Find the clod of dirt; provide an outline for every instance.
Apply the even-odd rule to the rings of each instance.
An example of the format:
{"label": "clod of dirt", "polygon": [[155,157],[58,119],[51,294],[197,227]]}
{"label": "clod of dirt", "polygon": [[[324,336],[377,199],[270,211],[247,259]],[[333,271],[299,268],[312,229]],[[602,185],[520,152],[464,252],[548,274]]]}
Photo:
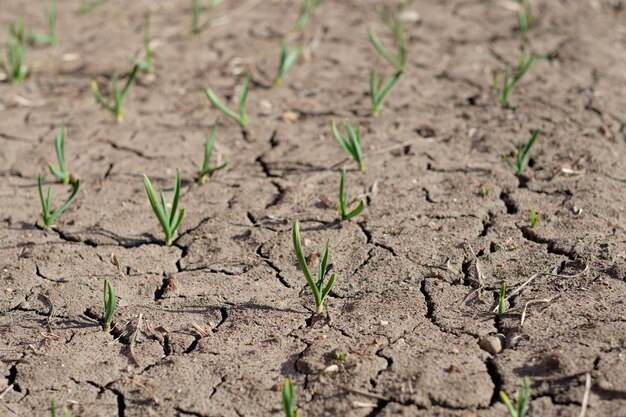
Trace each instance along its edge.
{"label": "clod of dirt", "polygon": [[479,347],[483,350],[493,355],[495,355],[503,350],[505,346],[506,342],[506,337],[502,334],[497,334],[495,335],[491,335],[484,338],[479,342]]}
{"label": "clod of dirt", "polygon": [[429,124],[425,123],[422,123],[416,130],[416,131],[421,137],[426,138],[430,138],[435,136],[436,134],[434,127]]}

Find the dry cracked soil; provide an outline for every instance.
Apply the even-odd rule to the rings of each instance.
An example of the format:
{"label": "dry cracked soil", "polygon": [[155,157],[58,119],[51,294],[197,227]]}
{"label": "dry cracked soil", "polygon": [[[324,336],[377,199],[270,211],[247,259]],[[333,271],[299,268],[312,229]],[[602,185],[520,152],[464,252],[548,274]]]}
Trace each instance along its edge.
{"label": "dry cracked soil", "polygon": [[[52,395],[75,416],[280,416],[282,381],[292,378],[301,416],[507,416],[497,392],[503,390],[515,398],[525,375],[531,380],[530,416],[626,416],[626,5],[617,0],[533,1],[535,20],[529,34],[532,49],[552,56],[530,69],[512,95],[509,108],[500,108],[491,86],[491,71],[517,63],[520,38],[511,2],[471,0],[414,1],[405,28],[409,52],[407,67],[377,119],[369,116],[369,74],[374,67],[390,77],[391,69],[368,42],[367,27],[372,24],[387,45],[391,40],[375,9],[386,0],[326,0],[314,13],[301,36],[293,35],[299,1],[228,0],[214,9],[214,24],[195,37],[190,35],[191,1],[108,0],[86,15],[78,14],[78,1],[58,1],[58,47],[30,46],[26,54],[33,72],[22,85],[0,84],[0,416],[48,416]],[[78,197],[49,232],[40,228],[37,177],[54,158],[54,138],[62,119],[68,121],[67,168],[83,180]],[[248,101],[250,125],[245,132],[225,118],[217,129],[216,152],[230,157],[230,165],[201,186],[194,183],[205,139],[217,116],[202,91],[208,84],[232,105],[247,70],[254,74]],[[127,74],[133,56],[142,50],[144,14],[151,11],[156,75],[141,74],[129,93],[122,125],[96,104],[88,87],[94,79],[107,91],[114,70]],[[331,269],[338,276],[322,317],[313,317],[314,302],[293,253],[291,226],[298,218],[306,252],[313,267],[329,240]],[[172,247],[163,246],[162,233],[144,192],[142,172],[171,197],[175,169],[180,168],[185,219]],[[331,135],[330,118],[360,120],[366,171],[360,174]],[[1,0],[0,27],[5,28],[22,15],[30,28],[45,30],[44,2]],[[337,191],[342,166],[346,166],[352,196],[367,199],[367,210],[351,221],[338,222]],[[271,88],[281,38],[304,45],[303,54],[280,88]],[[522,179],[501,157],[512,154],[534,129],[542,129]],[[111,334],[101,331],[103,279],[113,281],[119,302]],[[502,280],[508,285],[507,313],[493,313]],[[47,175],[56,202],[68,190]],[[530,208],[542,212],[537,228],[530,227]],[[9,39],[3,28],[0,43]]]}

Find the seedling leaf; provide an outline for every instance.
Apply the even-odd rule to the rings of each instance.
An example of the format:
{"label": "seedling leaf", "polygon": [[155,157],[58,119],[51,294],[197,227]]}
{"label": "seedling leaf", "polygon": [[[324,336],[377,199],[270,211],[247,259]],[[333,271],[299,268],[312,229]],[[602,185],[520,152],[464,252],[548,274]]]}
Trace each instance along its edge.
{"label": "seedling leaf", "polygon": [[340,145],[357,163],[360,171],[364,171],[365,167],[361,148],[360,127],[357,121],[356,130],[349,121],[346,121],[344,125],[347,133],[347,139],[338,130],[335,120],[331,120],[331,129],[336,139]]}
{"label": "seedling leaf", "polygon": [[304,274],[308,285],[313,293],[316,305],[316,314],[323,314],[323,304],[326,297],[332,288],[335,280],[335,275],[333,274],[324,288],[323,282],[327,272],[326,268],[327,268],[329,244],[327,242],[319,270],[318,281],[314,281],[308,268],[306,260],[303,253],[300,241],[299,222],[295,221],[293,226],[292,233],[293,242],[297,260],[303,273]]}
{"label": "seedling leaf", "polygon": [[278,70],[276,76],[274,80],[274,86],[278,87],[282,84],[282,80],[285,75],[291,68],[295,64],[298,57],[300,53],[300,48],[296,48],[290,51],[288,51],[287,45],[285,41],[281,39],[280,48],[280,61]]}
{"label": "seedling leaf", "polygon": [[104,309],[104,323],[103,328],[105,332],[109,332],[111,329],[111,325],[113,318],[114,313],[116,309],[116,294],[114,288],[109,280],[105,278],[104,285],[103,293]]}
{"label": "seedling leaf", "polygon": [[183,219],[185,213],[185,209],[181,209],[177,214],[179,204],[181,183],[180,178],[179,171],[177,168],[175,182],[173,202],[172,203],[172,209],[169,211],[161,188],[159,191],[159,196],[158,198],[148,177],[143,174],[144,185],[152,208],[164,232],[166,238],[165,242],[167,246],[171,245],[174,237]]}
{"label": "seedling leaf", "polygon": [[252,75],[248,74],[245,79],[239,96],[239,115],[227,107],[217,96],[210,87],[205,87],[205,93],[208,99],[214,107],[239,124],[242,129],[247,128],[247,120],[246,107],[248,90]]}
{"label": "seedling leaf", "polygon": [[123,119],[123,106],[129,91],[130,87],[134,81],[138,72],[141,67],[141,63],[135,63],[131,72],[128,77],[124,86],[120,91],[118,84],[118,76],[117,72],[114,73],[112,79],[112,92],[113,104],[109,104],[103,97],[95,80],[91,81],[91,87],[92,93],[97,103],[107,110],[114,114],[117,122],[121,123]]}
{"label": "seedling leaf", "polygon": [[349,193],[349,188],[344,191],[345,185],[345,179],[346,173],[345,169],[342,169],[339,191],[339,207],[340,213],[342,220],[349,220],[354,217],[361,213],[365,208],[365,204],[364,200],[361,200],[356,208],[349,212],[348,213],[347,208]]}
{"label": "seedling leaf", "polygon": [[80,179],[78,179],[74,182],[72,191],[70,195],[63,205],[53,212],[51,210],[51,187],[48,187],[48,191],[45,199],[43,195],[42,176],[40,173],[38,179],[38,190],[42,208],[41,218],[45,229],[50,229],[53,225],[55,221],[69,206],[75,198],[80,188]]}

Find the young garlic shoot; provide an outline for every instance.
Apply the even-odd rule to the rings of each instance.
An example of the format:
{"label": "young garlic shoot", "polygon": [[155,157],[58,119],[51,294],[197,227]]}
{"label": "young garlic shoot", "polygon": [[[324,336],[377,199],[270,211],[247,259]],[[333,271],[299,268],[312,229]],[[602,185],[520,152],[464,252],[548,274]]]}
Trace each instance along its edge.
{"label": "young garlic shoot", "polygon": [[176,176],[174,190],[174,195],[171,210],[168,209],[162,189],[159,190],[159,196],[158,198],[149,179],[146,175],[143,175],[144,185],[152,208],[162,228],[165,235],[165,245],[171,246],[175,235],[183,219],[185,212],[184,208],[178,212],[178,208],[180,196],[180,188],[181,182],[178,168],[176,171]]}
{"label": "young garlic shoot", "polygon": [[[198,0],[193,0],[192,7],[192,34],[196,35],[209,26],[210,26],[211,21],[209,17],[207,21],[200,25],[200,19],[202,11],[200,1]],[[212,11],[216,6],[220,4],[222,0],[207,0],[206,11],[210,15]]]}
{"label": "young garlic shoot", "polygon": [[361,172],[365,170],[364,160],[361,147],[360,127],[357,121],[355,129],[350,121],[346,121],[344,125],[347,133],[347,139],[339,132],[335,120],[331,120],[331,129],[336,139],[340,145],[350,157],[356,161]]}
{"label": "young garlic shoot", "polygon": [[66,126],[65,125],[65,121],[61,121],[61,126],[55,140],[55,145],[58,164],[59,164],[58,168],[52,165],[52,163],[48,163],[48,167],[51,174],[60,180],[64,184],[74,183],[77,179],[67,171],[65,164],[64,146]]}
{"label": "young garlic shoot", "polygon": [[[58,417],[58,411],[57,400],[55,396],[52,396],[50,400],[50,413],[51,417]],[[62,410],[63,410],[63,417],[72,417],[72,415],[68,408],[64,406]]]}
{"label": "young garlic shoot", "polygon": [[376,69],[371,70],[370,83],[370,95],[372,104],[371,113],[374,116],[378,116],[380,112],[380,109],[390,91],[401,76],[402,72],[396,72],[383,86],[383,76],[379,77]]}
{"label": "young garlic shoot", "polygon": [[143,41],[144,47],[144,55],[142,61],[137,62],[141,68],[148,72],[149,74],[153,74],[155,70],[153,59],[153,52],[151,44],[152,43],[150,27],[151,25],[151,14],[147,13],[146,16],[146,21],[144,29],[144,37]]}
{"label": "young garlic shoot", "polygon": [[248,122],[246,108],[247,97],[249,86],[251,80],[251,76],[249,73],[245,79],[239,95],[238,103],[239,105],[239,115],[227,107],[216,95],[211,88],[207,87],[205,89],[205,93],[212,106],[221,111],[224,115],[238,123],[241,128],[246,129]]}
{"label": "young garlic shoot", "polygon": [[294,32],[302,32],[314,10],[321,4],[323,0],[302,0],[301,6],[298,18],[294,28]]}
{"label": "young garlic shoot", "polygon": [[79,13],[82,15],[86,14],[90,12],[103,3],[104,3],[105,0],[94,0],[90,1],[86,0],[80,0]]}
{"label": "young garlic shoot", "polygon": [[404,40],[401,37],[402,41],[398,43],[398,49],[395,56],[390,52],[387,49],[381,42],[373,28],[369,26],[368,31],[368,35],[371,42],[379,54],[390,64],[395,68],[397,73],[402,73],[405,67],[407,58],[407,52]]}
{"label": "young garlic shoot", "polygon": [[511,417],[525,417],[529,407],[530,403],[530,381],[528,377],[524,377],[518,396],[517,407],[513,406],[510,399],[504,391],[499,391],[499,396],[501,401],[505,406]]}
{"label": "young garlic shoot", "polygon": [[314,281],[308,268],[301,244],[299,226],[299,222],[295,221],[293,226],[292,233],[293,242],[296,256],[301,269],[312,292],[315,300],[316,308],[316,314],[319,315],[323,314],[324,301],[330,291],[331,290],[335,280],[335,275],[333,273],[324,287],[324,281],[327,274],[327,269],[329,246],[328,240],[327,241],[322,259],[320,263],[318,275],[318,280]]}
{"label": "young garlic shoot", "polygon": [[116,307],[116,294],[114,288],[109,280],[105,278],[104,285],[103,293],[104,309],[104,317],[103,330],[106,332],[110,332],[114,314]]}
{"label": "young garlic shoot", "polygon": [[412,4],[414,0],[404,0],[398,5],[395,13],[383,5],[378,8],[378,13],[382,21],[388,26],[392,33],[395,44],[400,45],[405,43],[403,23],[401,16],[407,6]]}
{"label": "young garlic shoot", "polygon": [[48,44],[52,46],[57,46],[56,25],[57,5],[56,0],[52,0],[51,6],[47,10],[48,32],[47,34],[41,34],[33,32],[30,33],[29,38],[34,42],[44,44]]}
{"label": "young garlic shoot", "polygon": [[342,220],[349,220],[354,217],[361,213],[365,208],[365,201],[361,199],[357,207],[350,211],[347,209],[349,193],[349,187],[344,192],[345,182],[346,170],[342,169],[339,191],[339,209]]}
{"label": "young garlic shoot", "polygon": [[287,45],[287,43],[283,40],[281,40],[280,45],[280,62],[277,74],[274,80],[274,87],[280,87],[283,79],[285,75],[291,68],[296,62],[301,50],[300,48],[296,48],[289,51]]}
{"label": "young garlic shoot", "polygon": [[540,211],[536,211],[534,207],[530,209],[530,215],[531,229],[535,231],[537,227],[541,216],[541,212]]}
{"label": "young garlic shoot", "polygon": [[25,31],[22,19],[20,18],[16,24],[11,24],[9,28],[9,37],[14,39],[7,41],[7,53],[0,63],[0,67],[10,82],[15,85],[22,83],[26,78],[30,71],[30,66],[25,63],[26,43],[24,31]]}
{"label": "young garlic shoot", "polygon": [[506,68],[501,84],[500,82],[498,73],[495,69],[492,73],[492,84],[497,96],[499,105],[504,108],[509,106],[509,98],[511,94],[517,86],[530,67],[542,61],[547,59],[547,56],[532,54],[528,56],[527,48],[523,46],[523,50],[520,56],[518,67],[512,78],[511,77],[511,68]]}
{"label": "young garlic shoot", "polygon": [[117,122],[120,123],[123,121],[123,106],[128,94],[130,87],[133,83],[142,64],[136,63],[128,77],[124,87],[120,90],[118,83],[118,74],[116,71],[113,75],[112,82],[112,92],[113,104],[109,104],[103,97],[100,92],[97,82],[93,79],[91,86],[92,93],[97,103],[101,105],[105,109],[111,112],[115,117]]}
{"label": "young garlic shoot", "polygon": [[506,310],[506,303],[505,299],[506,291],[506,283],[502,280],[500,291],[498,306],[498,315],[502,315],[505,314]]}
{"label": "young garlic shoot", "polygon": [[293,383],[288,377],[284,382],[283,386],[282,395],[282,403],[285,417],[299,417],[299,410],[295,410],[294,399],[294,392]]}
{"label": "young garlic shoot", "polygon": [[45,229],[49,229],[53,226],[56,219],[66,210],[76,197],[80,187],[80,179],[77,179],[73,184],[72,192],[64,204],[54,211],[52,211],[51,192],[51,187],[48,187],[47,195],[44,197],[42,182],[42,175],[39,173],[38,180],[38,190],[42,208],[42,211],[40,215]]}
{"label": "young garlic shoot", "polygon": [[540,133],[540,129],[537,129],[532,132],[530,139],[526,145],[520,144],[518,145],[516,155],[515,162],[510,162],[507,157],[506,159],[509,164],[513,169],[517,175],[522,175],[524,172],[528,162],[530,152],[534,144]]}
{"label": "young garlic shoot", "polygon": [[520,35],[523,43],[527,43],[527,34],[533,22],[532,12],[532,8],[530,0],[518,0],[518,9],[517,14],[518,18]]}
{"label": "young garlic shoot", "polygon": [[225,157],[223,162],[220,164],[218,159],[218,165],[212,168],[209,166],[213,151],[216,132],[219,121],[217,119],[211,132],[210,136],[205,136],[204,155],[204,159],[200,170],[199,175],[197,182],[202,185],[202,184],[206,183],[207,179],[212,176],[215,172],[225,168],[228,164],[228,159],[229,158]]}

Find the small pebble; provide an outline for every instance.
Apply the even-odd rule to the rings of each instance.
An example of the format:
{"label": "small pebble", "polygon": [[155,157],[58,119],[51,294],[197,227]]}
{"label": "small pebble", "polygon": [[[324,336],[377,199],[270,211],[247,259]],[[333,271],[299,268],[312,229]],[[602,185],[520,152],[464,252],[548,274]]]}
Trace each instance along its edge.
{"label": "small pebble", "polygon": [[505,346],[506,340],[505,336],[501,334],[494,335],[490,335],[483,339],[479,343],[479,347],[483,350],[493,355],[495,355],[501,351],[502,351]]}

